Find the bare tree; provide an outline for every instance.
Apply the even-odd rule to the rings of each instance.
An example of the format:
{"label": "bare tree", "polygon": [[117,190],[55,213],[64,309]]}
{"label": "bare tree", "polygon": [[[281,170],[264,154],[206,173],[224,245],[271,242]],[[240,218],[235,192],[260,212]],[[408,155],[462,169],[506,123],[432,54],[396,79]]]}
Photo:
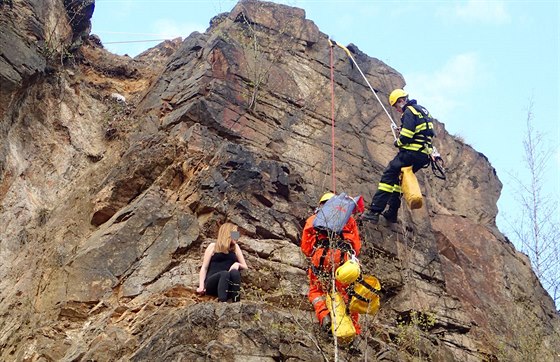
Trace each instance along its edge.
{"label": "bare tree", "polygon": [[517,193],[516,197],[520,207],[520,215],[515,218],[514,222],[509,222],[516,239],[515,241],[518,248],[529,256],[534,271],[544,287],[549,293],[558,307],[560,302],[560,246],[558,242],[560,238],[560,233],[558,207],[558,197],[553,195],[553,190],[547,190],[543,188],[547,175],[548,167],[552,159],[552,149],[546,146],[543,136],[534,126],[531,100],[528,109],[526,124],[526,134],[523,141],[524,149],[524,167],[528,174],[528,180],[513,175]]}

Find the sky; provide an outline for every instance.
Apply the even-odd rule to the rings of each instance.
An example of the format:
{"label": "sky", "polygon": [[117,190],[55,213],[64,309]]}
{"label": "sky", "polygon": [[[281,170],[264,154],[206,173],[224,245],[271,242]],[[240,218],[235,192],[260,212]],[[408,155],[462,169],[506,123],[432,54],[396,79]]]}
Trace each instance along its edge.
{"label": "sky", "polygon": [[[512,239],[510,224],[516,222],[520,208],[516,198],[516,178],[527,183],[530,175],[525,171],[523,140],[526,133],[526,122],[531,109],[533,126],[543,137],[542,150],[548,153],[546,169],[542,185],[544,194],[558,206],[560,198],[560,113],[560,45],[560,6],[557,0],[509,1],[491,0],[437,1],[315,0],[289,0],[274,2],[302,8],[322,32],[341,44],[354,43],[365,53],[384,62],[402,74],[407,84],[404,89],[446,127],[449,133],[459,137],[487,157],[503,183],[502,194],[498,202],[499,213],[497,222],[499,229]],[[231,0],[96,0],[92,32],[100,37],[106,48],[113,53],[133,56],[159,43],[161,39],[185,38],[193,31],[205,32],[213,15],[232,10],[237,2]],[[560,211],[555,211],[554,219],[560,222]]]}

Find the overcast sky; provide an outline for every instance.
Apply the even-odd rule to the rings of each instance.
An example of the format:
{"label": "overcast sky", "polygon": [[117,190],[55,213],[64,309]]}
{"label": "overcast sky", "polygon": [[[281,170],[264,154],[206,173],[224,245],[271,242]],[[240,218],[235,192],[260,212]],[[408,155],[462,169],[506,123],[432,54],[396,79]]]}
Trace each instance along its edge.
{"label": "overcast sky", "polygon": [[[336,1],[290,0],[277,2],[305,9],[307,18],[315,22],[321,31],[342,44],[353,43],[370,56],[380,59],[401,73],[407,82],[406,90],[444,124],[449,133],[459,136],[490,160],[504,186],[499,203],[498,227],[507,234],[507,219],[512,220],[519,209],[514,199],[515,192],[512,174],[526,181],[528,175],[523,169],[523,141],[528,110],[531,103],[535,128],[544,135],[544,148],[551,149],[543,188],[557,204],[560,197],[560,120],[559,67],[560,11],[558,1],[484,1],[378,1],[340,0]],[[115,53],[133,56],[159,42],[111,43],[121,41],[137,41],[186,37],[193,31],[205,32],[213,15],[232,10],[237,1],[213,0],[96,0],[92,32],[100,36],[107,49]],[[374,177],[372,188],[376,185],[379,177]]]}

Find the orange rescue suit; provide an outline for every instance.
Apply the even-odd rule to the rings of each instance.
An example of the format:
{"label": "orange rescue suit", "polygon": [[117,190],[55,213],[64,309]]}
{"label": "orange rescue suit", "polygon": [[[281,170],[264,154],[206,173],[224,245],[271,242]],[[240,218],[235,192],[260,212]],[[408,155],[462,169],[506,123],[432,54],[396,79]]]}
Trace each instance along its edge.
{"label": "orange rescue suit", "polygon": [[[308,297],[314,308],[317,318],[321,324],[324,317],[329,314],[326,304],[326,295],[325,290],[328,290],[329,285],[324,285],[310,267],[308,273],[310,284]],[[324,236],[318,235],[313,226],[313,222],[316,216],[316,213],[308,218],[302,233],[301,248],[304,254],[312,259],[312,263],[317,267],[316,262],[317,258],[313,258],[316,251],[316,243],[321,241]],[[342,236],[351,246],[355,255],[359,254],[361,246],[357,224],[353,217],[350,217],[342,232]],[[346,303],[348,300],[348,296],[346,292],[347,285],[342,284],[335,280],[336,289],[341,293]],[[358,321],[359,313],[351,313],[351,317],[357,334],[361,333]]]}

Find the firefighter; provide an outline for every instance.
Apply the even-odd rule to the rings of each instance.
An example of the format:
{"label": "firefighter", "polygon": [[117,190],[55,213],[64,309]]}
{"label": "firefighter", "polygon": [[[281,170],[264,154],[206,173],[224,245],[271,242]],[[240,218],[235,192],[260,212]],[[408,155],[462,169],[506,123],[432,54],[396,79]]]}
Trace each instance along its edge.
{"label": "firefighter", "polygon": [[378,223],[380,213],[389,223],[396,223],[398,211],[400,206],[402,193],[399,179],[402,167],[412,166],[413,173],[428,165],[432,151],[432,138],[435,134],[433,130],[432,117],[425,108],[417,104],[416,100],[409,100],[407,93],[401,89],[396,89],[389,94],[389,102],[401,115],[402,124],[398,139],[393,143],[399,150],[396,156],[389,163],[383,173],[370,207],[362,216],[362,220]]}
{"label": "firefighter", "polygon": [[[311,259],[311,265],[308,270],[309,284],[310,282],[308,297],[314,308],[316,316],[322,329],[326,331],[330,331],[332,321],[329,315],[329,311],[326,304],[326,293],[332,285],[332,268],[335,268],[342,264],[353,255],[357,256],[360,252],[361,246],[357,224],[354,218],[351,216],[343,229],[341,237],[336,240],[330,240],[328,235],[315,230],[313,226],[313,222],[319,210],[334,194],[329,192],[324,194],[319,201],[319,205],[314,214],[308,218],[302,233],[301,248],[304,254]],[[346,290],[347,285],[335,280],[335,287],[347,303],[348,297]],[[361,333],[358,321],[359,313],[351,313],[351,318],[357,334]]]}

